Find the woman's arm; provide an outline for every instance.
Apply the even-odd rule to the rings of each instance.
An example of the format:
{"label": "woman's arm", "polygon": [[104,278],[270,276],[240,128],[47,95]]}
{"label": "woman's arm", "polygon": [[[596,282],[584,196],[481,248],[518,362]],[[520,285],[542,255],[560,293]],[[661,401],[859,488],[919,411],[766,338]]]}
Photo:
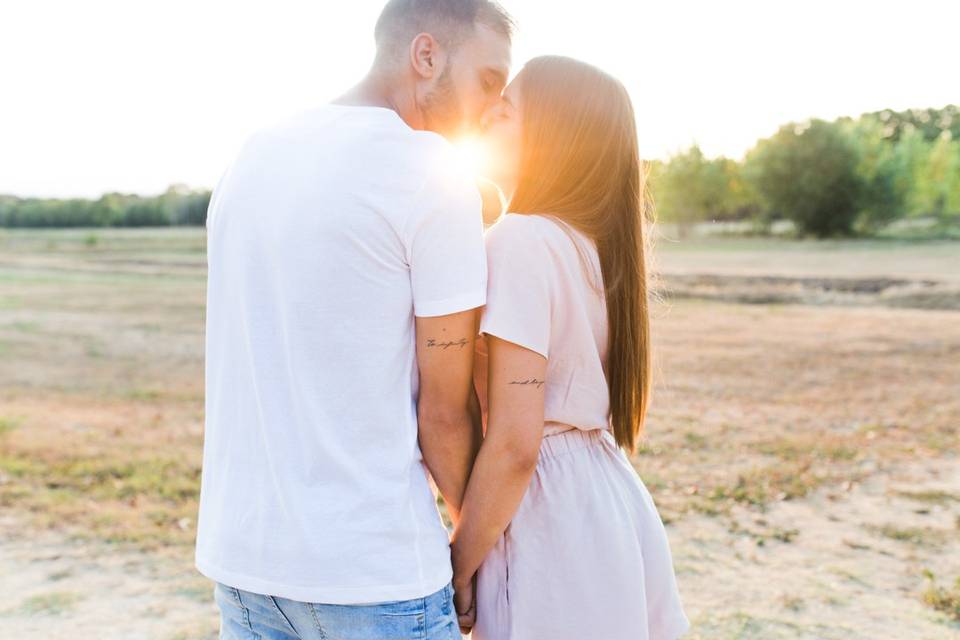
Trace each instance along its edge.
{"label": "woman's arm", "polygon": [[536,352],[488,335],[488,378],[487,391],[489,410],[486,434],[469,480],[458,522],[451,540],[455,587],[460,586],[465,591],[484,558],[511,521],[525,494],[538,461],[544,423],[544,395],[546,358]]}

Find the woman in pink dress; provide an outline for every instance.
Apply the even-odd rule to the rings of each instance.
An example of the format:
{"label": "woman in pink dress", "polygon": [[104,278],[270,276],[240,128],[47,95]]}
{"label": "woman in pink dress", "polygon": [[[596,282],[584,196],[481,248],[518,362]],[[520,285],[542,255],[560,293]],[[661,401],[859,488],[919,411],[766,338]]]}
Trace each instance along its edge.
{"label": "woman in pink dress", "polygon": [[627,457],[639,440],[650,395],[650,341],[645,260],[646,230],[644,186],[633,109],[624,85],[598,69],[568,58],[548,57],[531,60],[505,91],[503,100],[487,116],[487,137],[497,156],[497,175],[491,175],[509,198],[508,212],[487,232],[488,300],[480,324],[487,359],[480,358],[479,392],[486,409],[485,438],[475,463],[452,540],[455,598],[464,631],[473,625],[473,640],[675,640],[690,628],[678,592],[667,535],[652,498]]}

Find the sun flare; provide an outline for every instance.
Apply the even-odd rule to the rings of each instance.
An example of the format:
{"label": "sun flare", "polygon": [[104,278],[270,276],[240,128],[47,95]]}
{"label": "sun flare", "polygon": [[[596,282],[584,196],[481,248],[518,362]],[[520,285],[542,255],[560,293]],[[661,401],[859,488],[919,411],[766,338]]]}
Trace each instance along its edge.
{"label": "sun flare", "polygon": [[475,136],[460,138],[455,144],[457,150],[457,154],[460,159],[469,170],[478,176],[484,176],[489,166],[491,155],[488,145],[481,139]]}

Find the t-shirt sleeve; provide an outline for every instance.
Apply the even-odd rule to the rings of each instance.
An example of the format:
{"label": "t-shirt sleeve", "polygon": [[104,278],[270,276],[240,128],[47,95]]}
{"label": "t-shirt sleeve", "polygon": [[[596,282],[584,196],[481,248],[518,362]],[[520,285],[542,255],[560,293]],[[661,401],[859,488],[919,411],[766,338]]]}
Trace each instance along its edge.
{"label": "t-shirt sleeve", "polygon": [[485,303],[487,271],[483,237],[482,208],[481,197],[476,183],[466,172],[449,167],[438,167],[425,184],[416,203],[417,210],[411,214],[405,236],[406,248],[411,280],[414,314],[419,317],[441,316],[481,307]]}
{"label": "t-shirt sleeve", "polygon": [[485,240],[488,265],[488,282],[487,303],[482,314],[479,332],[495,336],[548,357],[551,331],[552,291],[549,253],[541,238],[534,233],[529,221],[507,216],[488,230]]}

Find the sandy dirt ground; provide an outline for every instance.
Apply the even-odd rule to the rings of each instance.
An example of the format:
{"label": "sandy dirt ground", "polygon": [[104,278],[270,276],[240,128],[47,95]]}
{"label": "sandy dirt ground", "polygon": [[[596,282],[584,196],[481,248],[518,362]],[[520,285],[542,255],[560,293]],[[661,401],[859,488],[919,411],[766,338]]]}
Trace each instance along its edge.
{"label": "sandy dirt ground", "polygon": [[[960,540],[901,543],[870,531],[865,524],[883,526],[894,516],[898,526],[949,531],[960,516],[960,504],[932,506],[899,496],[901,491],[939,489],[960,496],[960,470],[939,465],[908,465],[878,472],[854,488],[824,489],[801,501],[781,502],[764,514],[740,513],[741,526],[736,532],[714,518],[698,515],[668,526],[679,581],[688,615],[697,623],[688,638],[815,638],[845,640],[906,639],[937,640],[960,637],[960,626],[925,606],[917,596],[920,572],[924,566],[956,575],[960,568]],[[217,620],[209,583],[174,556],[115,549],[105,543],[72,541],[57,531],[34,532],[16,519],[6,515],[0,519],[0,567],[3,571],[6,609],[0,611],[0,638],[36,637],[50,640],[160,638],[165,639],[216,638]],[[768,535],[771,529],[797,532],[789,543]]]}
{"label": "sandy dirt ground", "polygon": [[[946,308],[878,302],[868,281],[879,278],[953,286],[957,253],[941,245],[868,246],[853,256],[833,246],[715,241],[698,246],[664,247],[660,262],[667,288],[653,310],[657,381],[643,449],[632,459],[667,524],[680,588],[692,628],[689,639],[960,640],[960,621],[930,597],[938,588],[955,607],[960,594],[949,589],[960,576],[960,314]],[[202,430],[203,232],[172,231],[0,233],[0,638],[209,640],[218,634],[211,584],[191,567]],[[861,281],[839,299],[815,283],[825,278]],[[760,298],[748,295],[757,282],[768,288]]]}

